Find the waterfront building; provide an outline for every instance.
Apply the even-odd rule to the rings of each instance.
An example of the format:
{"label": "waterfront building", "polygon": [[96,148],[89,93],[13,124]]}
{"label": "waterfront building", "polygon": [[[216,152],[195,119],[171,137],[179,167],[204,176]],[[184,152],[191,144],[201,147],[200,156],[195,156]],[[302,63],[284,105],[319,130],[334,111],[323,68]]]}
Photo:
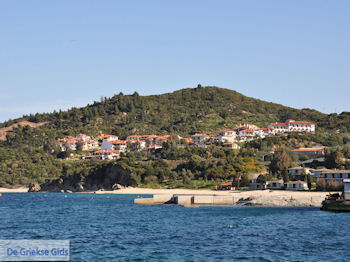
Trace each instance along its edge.
{"label": "waterfront building", "polygon": [[330,180],[338,181],[342,181],[345,179],[350,179],[350,170],[339,170],[333,169],[335,170],[329,169],[315,169],[313,172],[314,178],[315,176],[316,181],[319,181],[320,179],[324,179],[326,182]]}
{"label": "waterfront building", "polygon": [[292,190],[299,191],[308,190],[308,187],[306,182],[304,181],[289,181],[291,182],[286,182],[285,185],[285,189],[288,190]]}

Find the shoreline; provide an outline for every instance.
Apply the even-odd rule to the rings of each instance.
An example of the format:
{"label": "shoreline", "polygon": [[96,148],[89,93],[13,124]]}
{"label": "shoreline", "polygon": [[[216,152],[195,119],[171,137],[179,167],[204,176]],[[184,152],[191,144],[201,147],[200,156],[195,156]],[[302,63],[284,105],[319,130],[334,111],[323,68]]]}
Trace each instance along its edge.
{"label": "shoreline", "polygon": [[[221,191],[206,189],[162,189],[140,188],[129,187],[111,191],[96,191],[78,192],[81,194],[114,194],[137,195],[206,195],[229,196],[233,197],[234,201],[239,203],[243,202],[244,205],[257,206],[309,206],[320,207],[322,202],[330,192],[312,191],[299,191],[277,190],[255,190],[239,191],[235,190]],[[20,187],[14,189],[4,188],[0,188],[0,193],[28,193],[28,187]]]}
{"label": "shoreline", "polygon": [[0,187],[0,193],[27,193],[28,191],[28,187],[24,187],[12,188],[6,188]]}

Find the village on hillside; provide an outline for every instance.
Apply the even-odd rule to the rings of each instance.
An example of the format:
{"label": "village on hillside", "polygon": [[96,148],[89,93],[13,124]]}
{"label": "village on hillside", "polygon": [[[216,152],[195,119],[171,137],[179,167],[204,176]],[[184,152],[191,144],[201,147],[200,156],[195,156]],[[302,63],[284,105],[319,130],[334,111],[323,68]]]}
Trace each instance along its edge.
{"label": "village on hillside", "polygon": [[[172,135],[165,135],[161,136],[155,135],[130,135],[124,140],[120,140],[117,135],[105,135],[98,139],[95,139],[90,136],[84,134],[80,134],[75,137],[69,137],[63,138],[58,141],[62,151],[89,151],[93,153],[89,156],[85,156],[84,159],[89,159],[93,158],[102,159],[115,159],[119,158],[122,152],[131,151],[153,151],[162,148],[163,143],[169,139]],[[204,148],[211,144],[216,144],[225,148],[238,149],[241,147],[236,143],[241,143],[251,141],[257,138],[264,138],[270,136],[279,135],[283,136],[292,133],[298,134],[303,133],[315,132],[315,124],[311,122],[299,121],[289,119],[284,123],[272,123],[265,128],[261,128],[252,124],[246,124],[238,125],[231,129],[223,129],[218,131],[216,136],[210,136],[207,134],[196,134],[185,138],[178,136],[179,141],[181,141],[182,145],[187,144]],[[314,152],[318,152],[324,150],[321,148],[313,148],[311,149],[306,149],[307,153]]]}
{"label": "village on hillside", "polygon": [[[239,150],[240,148],[239,144],[261,138],[276,136],[285,136],[289,134],[315,133],[315,124],[311,122],[299,121],[289,119],[283,123],[272,123],[266,127],[262,128],[252,124],[245,124],[237,125],[231,129],[226,129],[218,130],[216,136],[211,136],[207,134],[194,134],[189,137],[183,137],[177,136],[178,140],[178,146],[190,145],[205,148],[209,145],[213,144],[220,147]],[[62,151],[88,151],[92,154],[83,156],[83,159],[97,159],[101,160],[110,159],[119,159],[122,153],[140,151],[151,153],[158,149],[162,148],[164,142],[170,139],[171,135],[131,135],[122,140],[116,135],[104,135],[100,138],[96,139],[84,134],[80,134],[75,137],[66,137],[58,141]],[[291,181],[286,182],[282,180],[265,181],[257,177],[251,180],[250,189],[275,189],[298,190],[308,190],[310,185],[308,185],[307,181],[303,181],[302,176],[311,175],[316,183],[322,180],[326,183],[333,181],[340,182],[344,179],[350,178],[350,170],[313,169],[305,166],[289,168],[288,171]],[[305,155],[313,159],[319,159],[324,157],[325,147],[318,146],[308,148],[297,148],[290,151],[297,155]],[[219,187],[223,189],[232,187],[228,184],[224,184]]]}

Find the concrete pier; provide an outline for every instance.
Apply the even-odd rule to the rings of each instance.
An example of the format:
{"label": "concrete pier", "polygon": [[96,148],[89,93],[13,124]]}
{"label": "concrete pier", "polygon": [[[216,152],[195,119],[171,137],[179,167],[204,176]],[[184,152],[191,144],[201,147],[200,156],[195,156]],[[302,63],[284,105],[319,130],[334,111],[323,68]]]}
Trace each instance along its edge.
{"label": "concrete pier", "polygon": [[154,195],[153,198],[136,198],[134,201],[135,204],[153,205],[168,204],[176,204],[185,206],[189,206],[194,205],[194,206],[201,205],[234,205],[235,203],[233,196],[215,195],[201,195],[175,194],[173,195]]}
{"label": "concrete pier", "polygon": [[157,205],[169,203],[173,203],[173,195],[171,194],[160,194],[156,195],[153,195],[153,198],[135,198],[134,201],[135,204],[152,205]]}

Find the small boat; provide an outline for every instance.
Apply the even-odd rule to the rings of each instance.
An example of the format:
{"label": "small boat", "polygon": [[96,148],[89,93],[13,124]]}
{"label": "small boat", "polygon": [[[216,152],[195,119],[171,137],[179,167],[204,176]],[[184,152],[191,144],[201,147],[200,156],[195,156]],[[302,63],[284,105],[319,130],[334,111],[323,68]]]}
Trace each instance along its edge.
{"label": "small boat", "polygon": [[341,194],[337,193],[332,194],[328,195],[322,203],[321,210],[339,212],[350,212],[350,179],[344,179],[343,181],[344,189],[343,187],[343,192]]}

